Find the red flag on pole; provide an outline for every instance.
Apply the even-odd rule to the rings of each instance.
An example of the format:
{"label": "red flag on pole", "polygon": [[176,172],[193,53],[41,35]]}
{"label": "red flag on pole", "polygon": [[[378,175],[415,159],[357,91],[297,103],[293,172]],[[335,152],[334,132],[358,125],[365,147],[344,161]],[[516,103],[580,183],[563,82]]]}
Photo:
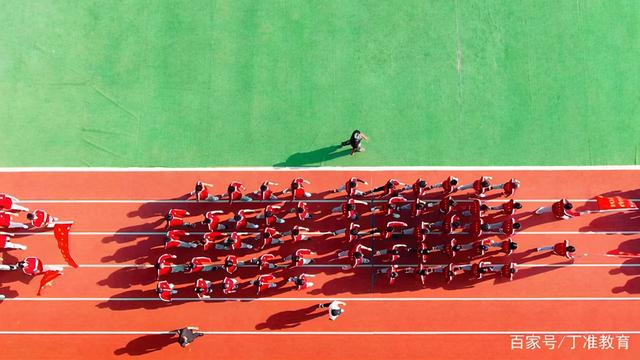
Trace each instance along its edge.
{"label": "red flag on pole", "polygon": [[43,277],[40,282],[40,286],[37,295],[40,296],[41,292],[44,288],[44,287],[48,285],[52,285],[53,280],[62,275],[62,272],[49,270],[44,273]]}
{"label": "red flag on pole", "polygon": [[59,222],[54,225],[53,232],[58,244],[58,248],[59,248],[63,257],[68,264],[74,268],[78,268],[77,264],[72,258],[69,252],[69,248],[68,239],[70,229],[73,222]]}
{"label": "red flag on pole", "polygon": [[638,208],[634,202],[628,199],[623,198],[618,196],[612,197],[596,196],[597,204],[599,211],[616,211],[633,210],[637,210]]}

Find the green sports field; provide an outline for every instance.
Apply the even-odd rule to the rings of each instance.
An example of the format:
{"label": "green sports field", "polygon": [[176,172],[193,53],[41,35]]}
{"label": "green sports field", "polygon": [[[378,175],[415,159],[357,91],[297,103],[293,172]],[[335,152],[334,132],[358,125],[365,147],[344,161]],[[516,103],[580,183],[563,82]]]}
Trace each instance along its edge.
{"label": "green sports field", "polygon": [[[2,0],[0,42],[0,132],[3,140],[0,166],[238,166],[261,165],[294,166],[329,165],[566,165],[637,164],[640,148],[640,0],[564,1],[345,1],[21,1]],[[371,137],[366,153],[353,157],[334,145],[345,139],[357,127]]]}

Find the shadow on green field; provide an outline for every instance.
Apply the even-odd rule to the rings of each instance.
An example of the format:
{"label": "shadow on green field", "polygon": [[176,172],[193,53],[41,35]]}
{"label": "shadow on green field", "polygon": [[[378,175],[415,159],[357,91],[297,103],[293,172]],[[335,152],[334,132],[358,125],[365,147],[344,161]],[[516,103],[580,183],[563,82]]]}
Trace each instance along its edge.
{"label": "shadow on green field", "polygon": [[350,155],[350,149],[348,146],[345,150],[337,151],[342,147],[339,145],[332,145],[326,147],[307,152],[299,152],[291,155],[283,162],[277,163],[272,166],[277,167],[301,167],[322,165],[322,163],[339,157]]}

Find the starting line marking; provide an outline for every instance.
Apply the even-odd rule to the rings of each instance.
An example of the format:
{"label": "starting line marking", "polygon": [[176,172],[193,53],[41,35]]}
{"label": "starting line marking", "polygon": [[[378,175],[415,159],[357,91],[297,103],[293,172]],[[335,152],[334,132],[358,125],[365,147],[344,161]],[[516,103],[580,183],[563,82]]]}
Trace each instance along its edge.
{"label": "starting line marking", "polygon": [[[372,336],[387,335],[391,336],[396,335],[498,335],[525,335],[538,334],[561,335],[587,335],[602,334],[611,335],[615,334],[626,335],[639,335],[640,331],[635,330],[623,331],[618,330],[606,331],[601,330],[589,331],[559,331],[533,330],[521,331],[516,331],[200,331],[206,335],[279,335],[283,336],[304,335],[340,335]],[[174,332],[164,331],[0,331],[0,335],[154,335],[175,334]]]}
{"label": "starting line marking", "polygon": [[[374,302],[479,302],[488,301],[492,302],[497,301],[513,302],[538,301],[603,301],[640,301],[640,297],[534,297],[510,297],[498,298],[476,297],[450,297],[418,298],[414,297],[408,298],[402,298],[380,297],[376,298],[366,297],[353,297],[341,298],[319,297],[303,297],[299,298],[277,297],[255,298],[246,297],[244,298],[214,298],[202,299],[195,297],[191,298],[173,298],[171,302],[191,302],[202,301],[206,302],[235,301],[247,302],[251,301],[284,302],[323,302],[336,300],[340,301],[361,302],[371,301]],[[104,302],[131,301],[152,301],[150,302],[163,301],[156,297],[124,298],[113,297],[109,298],[92,297],[80,298],[63,298],[59,297],[55,298],[31,297],[16,297],[14,298],[7,298],[3,301],[100,301]]]}

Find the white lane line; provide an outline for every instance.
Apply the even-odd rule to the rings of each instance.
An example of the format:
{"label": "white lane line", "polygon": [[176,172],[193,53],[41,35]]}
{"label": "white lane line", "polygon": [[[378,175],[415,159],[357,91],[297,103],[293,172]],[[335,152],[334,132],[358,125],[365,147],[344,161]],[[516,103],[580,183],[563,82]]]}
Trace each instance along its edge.
{"label": "white lane line", "polygon": [[[622,263],[618,264],[614,263],[582,263],[578,264],[574,263],[560,264],[529,264],[525,263],[516,265],[521,268],[553,268],[576,267],[633,267],[640,267],[640,262],[636,264],[630,264]],[[143,269],[154,268],[154,265],[148,264],[79,264],[79,268],[134,268]],[[309,268],[340,268],[345,264],[307,264],[300,267]],[[367,269],[372,267],[377,268],[384,268],[389,267],[389,264],[364,264],[359,266],[355,269]],[[417,267],[419,264],[395,264],[401,267]],[[56,266],[69,268],[72,266],[65,264],[52,264],[52,266]],[[449,265],[444,263],[442,264],[424,264],[431,267]],[[257,267],[257,265],[239,265],[239,267],[246,267],[250,268]],[[282,265],[275,265],[280,268],[288,268],[290,265],[280,264]]]}
{"label": "white lane line", "polygon": [[[537,334],[560,335],[595,335],[599,334],[614,335],[639,335],[640,331],[636,330],[598,330],[586,331],[582,330],[570,331],[557,331],[541,329],[524,331],[520,330],[506,331],[200,331],[207,335],[255,335],[259,336],[268,335],[292,336],[297,335],[338,336],[378,336],[383,335],[387,336],[400,335],[422,335],[426,336],[441,335],[528,335]],[[0,331],[0,335],[147,335],[174,334],[173,332],[165,331],[83,331]]]}
{"label": "white lane line", "polygon": [[85,173],[100,172],[238,172],[242,171],[246,172],[265,171],[286,172],[295,171],[299,172],[322,171],[330,172],[335,171],[429,171],[550,171],[607,171],[630,170],[640,170],[640,165],[594,165],[590,166],[355,166],[297,167],[276,167],[264,166],[242,167],[148,167],[0,167],[0,172],[10,173],[31,172],[81,172]]}
{"label": "white lane line", "polygon": [[[228,201],[220,200],[216,201],[198,202],[194,200],[167,200],[145,199],[45,199],[30,199],[28,200],[20,200],[20,203],[27,204],[121,204],[144,204],[148,203],[187,204],[228,204]],[[553,203],[559,201],[559,199],[516,199],[521,203]],[[287,198],[272,200],[255,200],[248,202],[236,202],[239,204],[265,203],[274,203],[289,202],[291,200]],[[343,203],[346,199],[341,199],[308,199],[304,201],[310,203]],[[568,201],[575,203],[595,203],[596,199],[568,199]],[[491,203],[504,203],[509,199],[489,199],[482,202]],[[464,203],[473,201],[470,199],[456,199],[456,201]],[[435,203],[441,201],[436,199],[426,199],[425,202]],[[374,203],[386,203],[388,200],[376,199]],[[628,199],[635,202],[640,202],[640,199]]]}
{"label": "white lane line", "polygon": [[[516,235],[636,235],[640,234],[640,230],[634,230],[632,231],[525,231],[517,232]],[[82,236],[86,235],[89,236],[165,236],[167,232],[163,231],[131,232],[124,231],[120,232],[107,231],[101,232],[92,232],[72,231],[69,235]],[[14,235],[25,236],[29,235],[38,236],[52,236],[54,232],[15,232]],[[495,232],[483,232],[483,234],[490,235],[501,235],[501,233]],[[193,235],[204,235],[206,232],[189,232]],[[458,232],[453,235],[467,235],[467,232]],[[243,231],[243,233],[254,234],[258,232],[252,231]],[[438,232],[432,232],[427,235],[442,235]],[[223,234],[228,234],[228,232],[223,232]]]}
{"label": "white lane line", "polygon": [[[640,301],[640,297],[509,297],[499,298],[477,297],[468,297],[458,298],[454,297],[408,298],[391,298],[379,297],[375,298],[367,297],[348,297],[344,298],[336,297],[310,297],[290,298],[276,297],[254,298],[247,297],[241,298],[214,298],[202,299],[194,297],[192,298],[173,298],[172,301],[192,302],[195,301],[255,301],[278,302],[316,302],[331,301],[335,300],[349,302],[365,302],[369,301],[378,302],[493,302],[497,301],[508,302],[525,302],[529,301],[538,302],[573,301]],[[99,301],[105,302],[110,301],[149,301],[153,302],[162,301],[158,297],[123,298],[113,297],[109,298],[101,297],[54,298],[32,297],[17,297],[13,298],[7,298],[3,301],[88,301],[86,302]]]}

